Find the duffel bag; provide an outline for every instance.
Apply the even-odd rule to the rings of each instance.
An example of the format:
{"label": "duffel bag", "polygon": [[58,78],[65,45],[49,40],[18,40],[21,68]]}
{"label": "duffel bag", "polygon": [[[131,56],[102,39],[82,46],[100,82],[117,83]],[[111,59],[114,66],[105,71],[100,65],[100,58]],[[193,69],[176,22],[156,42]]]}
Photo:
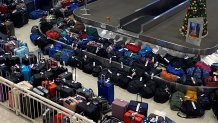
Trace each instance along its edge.
{"label": "duffel bag", "polygon": [[190,68],[189,67],[186,71],[187,75],[192,76],[196,78],[202,79],[209,76],[211,74],[206,70],[194,67]]}
{"label": "duffel bag", "polygon": [[52,39],[58,39],[60,36],[61,35],[57,32],[53,31],[47,31],[46,34],[46,36]]}
{"label": "duffel bag", "polygon": [[202,107],[199,102],[195,102],[188,100],[183,102],[181,107],[180,110],[182,113],[186,114],[186,116],[182,116],[180,113],[179,111],[177,115],[180,117],[185,118],[195,118],[202,117],[204,115],[205,111]]}
{"label": "duffel bag", "polygon": [[171,65],[168,65],[167,69],[167,73],[168,72],[181,77],[185,74],[184,70],[181,68],[176,68]]}
{"label": "duffel bag", "polygon": [[138,54],[144,57],[149,53],[153,51],[152,50],[150,47],[144,47],[144,48],[140,50]]}
{"label": "duffel bag", "polygon": [[167,90],[169,90],[168,87],[160,87],[158,88],[157,88],[155,93],[154,96],[153,100],[158,103],[164,103],[168,101],[170,96],[170,92]]}
{"label": "duffel bag", "polygon": [[126,48],[135,53],[136,53],[140,52],[138,51],[141,50],[141,46],[137,44],[131,43],[127,43],[125,46]]}
{"label": "duffel bag", "polygon": [[45,11],[39,9],[37,10],[32,11],[29,15],[30,19],[38,19],[46,15],[47,15]]}
{"label": "duffel bag", "polygon": [[210,87],[218,87],[218,76],[216,76],[212,75],[214,76],[209,76],[205,78],[204,79],[204,85]]}
{"label": "duffel bag", "polygon": [[171,95],[173,96],[171,96],[169,101],[171,110],[175,111],[179,111],[182,105],[183,100],[185,95],[183,95],[185,94],[179,91],[176,92]]}
{"label": "duffel bag", "polygon": [[142,97],[148,99],[152,98],[154,96],[156,89],[156,85],[154,81],[151,80],[149,81],[145,84],[144,85],[139,92],[139,93],[141,96]]}
{"label": "duffel bag", "polygon": [[160,75],[160,77],[161,77],[166,80],[176,82],[178,80],[178,76],[175,75],[167,72],[168,71],[163,70]]}
{"label": "duffel bag", "polygon": [[201,61],[200,61],[196,63],[196,67],[202,69],[206,70],[210,73],[212,71],[210,66],[205,63]]}
{"label": "duffel bag", "polygon": [[135,80],[130,81],[127,88],[127,91],[131,93],[136,94],[140,91],[143,86],[143,82],[141,78],[141,80],[137,79],[133,79]]}

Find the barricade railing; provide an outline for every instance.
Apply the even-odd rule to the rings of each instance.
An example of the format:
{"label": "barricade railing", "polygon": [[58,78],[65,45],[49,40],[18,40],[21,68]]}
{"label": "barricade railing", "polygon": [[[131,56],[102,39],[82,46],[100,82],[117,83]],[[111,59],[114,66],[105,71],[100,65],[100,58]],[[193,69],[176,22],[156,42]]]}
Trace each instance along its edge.
{"label": "barricade railing", "polygon": [[0,98],[1,100],[0,104],[7,108],[12,110],[13,111],[18,115],[22,116],[27,119],[33,122],[34,123],[54,123],[58,121],[58,122],[63,123],[93,123],[95,122],[62,106],[46,98],[41,96],[14,83],[2,77],[0,77],[0,87],[1,97],[5,97],[4,98]]}

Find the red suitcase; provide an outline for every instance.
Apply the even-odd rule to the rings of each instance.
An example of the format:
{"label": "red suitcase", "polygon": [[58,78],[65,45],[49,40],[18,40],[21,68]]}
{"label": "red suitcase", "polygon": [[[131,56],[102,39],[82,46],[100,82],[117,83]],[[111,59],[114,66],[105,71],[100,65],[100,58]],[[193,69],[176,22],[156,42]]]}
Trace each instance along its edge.
{"label": "red suitcase", "polygon": [[57,86],[54,82],[47,80],[46,81],[42,81],[42,86],[46,88],[49,92],[50,99],[51,98],[52,98],[56,96],[56,90]]}
{"label": "red suitcase", "polygon": [[146,116],[137,113],[137,112],[130,110],[124,114],[124,123],[141,123],[141,122],[145,117]]}
{"label": "red suitcase", "polygon": [[128,102],[123,100],[117,99],[115,99],[112,103],[112,116],[116,117],[117,118],[122,121],[123,121],[123,117],[125,112],[126,112],[128,106]]}
{"label": "red suitcase", "polygon": [[66,116],[64,114],[60,113],[59,113],[55,115],[54,118],[54,123],[62,123],[62,119]]}

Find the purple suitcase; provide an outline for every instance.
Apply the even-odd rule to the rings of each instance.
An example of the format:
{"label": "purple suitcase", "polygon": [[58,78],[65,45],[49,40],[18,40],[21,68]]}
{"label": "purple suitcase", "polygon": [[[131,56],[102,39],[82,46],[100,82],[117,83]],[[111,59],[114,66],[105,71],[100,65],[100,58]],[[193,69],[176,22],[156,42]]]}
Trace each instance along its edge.
{"label": "purple suitcase", "polygon": [[129,103],[126,101],[118,99],[115,99],[112,103],[112,116],[113,116],[117,118],[122,121],[123,121],[124,117],[124,114],[126,111]]}

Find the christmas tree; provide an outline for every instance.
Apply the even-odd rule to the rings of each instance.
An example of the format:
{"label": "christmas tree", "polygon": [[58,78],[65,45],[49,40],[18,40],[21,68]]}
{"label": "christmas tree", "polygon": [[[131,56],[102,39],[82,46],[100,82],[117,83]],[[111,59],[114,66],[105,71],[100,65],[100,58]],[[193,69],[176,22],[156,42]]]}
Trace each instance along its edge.
{"label": "christmas tree", "polygon": [[203,25],[203,29],[202,36],[206,36],[208,33],[207,27],[208,25],[207,17],[206,8],[206,0],[190,0],[190,4],[187,10],[187,12],[185,16],[185,19],[183,20],[183,24],[181,28],[180,29],[181,34],[184,36],[186,36],[188,27],[188,19],[190,18],[194,18],[203,17],[204,24]]}

